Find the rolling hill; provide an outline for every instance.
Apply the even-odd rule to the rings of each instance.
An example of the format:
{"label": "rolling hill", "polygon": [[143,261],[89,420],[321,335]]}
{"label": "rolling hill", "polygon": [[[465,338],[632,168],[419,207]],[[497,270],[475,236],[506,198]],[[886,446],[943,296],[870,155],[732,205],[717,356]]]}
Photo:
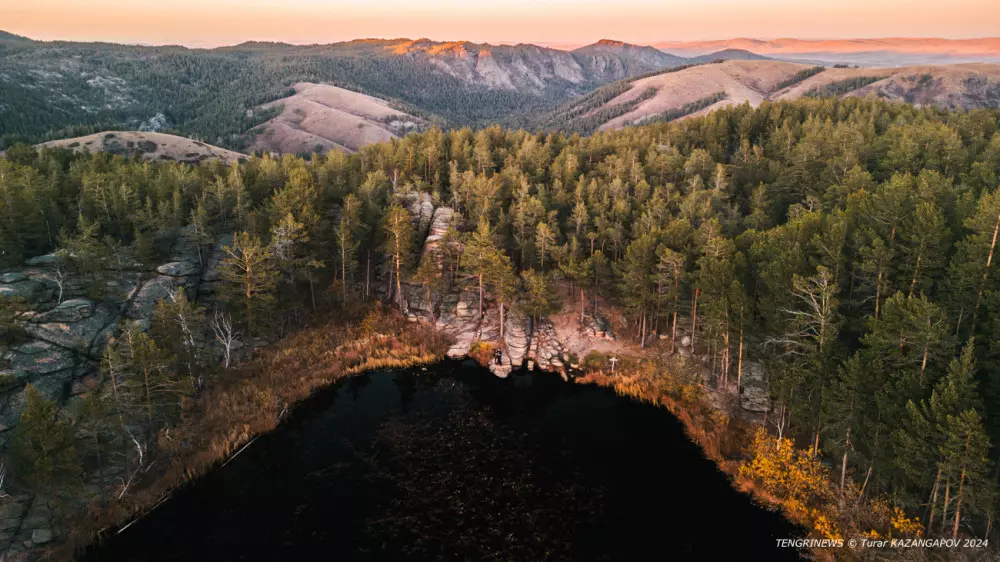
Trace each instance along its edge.
{"label": "rolling hill", "polygon": [[423,128],[428,124],[424,120],[395,109],[387,101],[333,86],[309,83],[294,84],[294,94],[263,106],[265,110],[281,106],[281,113],[254,130],[254,149],[270,152],[298,153],[303,152],[323,152],[337,148],[352,153],[367,144],[382,142]]}
{"label": "rolling hill", "polygon": [[970,63],[955,65],[929,65],[894,68],[831,68],[824,71],[776,94],[774,99],[792,99],[806,95],[837,95],[860,96],[875,95],[882,98],[920,105],[933,105],[955,109],[1000,108],[1000,64]]}
{"label": "rolling hill", "polygon": [[771,60],[770,58],[744,49],[726,49],[710,53],[688,59],[689,63],[699,64],[712,62],[720,60]]}
{"label": "rolling hill", "polygon": [[1000,65],[980,63],[944,66],[929,65],[897,68],[819,68],[792,62],[731,60],[715,64],[703,64],[673,72],[665,72],[635,80],[607,86],[603,90],[617,93],[580,111],[578,105],[569,104],[550,117],[550,123],[562,123],[558,128],[583,132],[612,129],[659,120],[672,120],[734,104],[749,103],[755,107],[765,100],[792,99],[804,96],[819,97],[825,96],[874,95],[887,99],[923,105],[935,105],[952,108],[1000,108]]}
{"label": "rolling hill", "polygon": [[247,158],[247,155],[210,145],[184,137],[160,133],[132,131],[108,131],[81,137],[57,140],[44,143],[38,146],[70,149],[74,151],[106,152],[126,156],[138,153],[147,161],[175,161],[196,164],[211,160],[218,160],[228,165]]}

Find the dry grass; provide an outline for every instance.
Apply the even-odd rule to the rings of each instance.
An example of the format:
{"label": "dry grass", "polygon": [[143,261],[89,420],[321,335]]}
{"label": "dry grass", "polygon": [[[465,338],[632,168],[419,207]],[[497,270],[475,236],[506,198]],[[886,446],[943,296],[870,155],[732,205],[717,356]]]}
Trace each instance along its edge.
{"label": "dry grass", "polygon": [[723,90],[729,98],[710,107],[749,102],[753,107],[762,102],[776,84],[811,66],[803,64],[775,61],[730,60],[723,63],[702,65],[675,72],[658,75],[636,81],[630,90],[607,103],[604,107],[614,106],[637,98],[649,88],[656,89],[656,95],[643,101],[632,111],[609,121],[601,126],[601,130],[617,129],[629,123],[646,117],[663,113],[711,96]]}
{"label": "dry grass", "polygon": [[253,362],[232,371],[202,394],[194,404],[186,410],[180,423],[161,432],[157,441],[157,469],[153,471],[120,501],[104,508],[93,506],[76,525],[68,547],[89,543],[101,530],[116,526],[154,506],[179,486],[209,471],[260,434],[273,430],[296,403],[343,377],[371,370],[403,368],[440,361],[448,343],[431,328],[408,322],[396,312],[377,305],[371,311],[339,314],[338,319],[318,322],[265,349]]}
{"label": "dry grass", "polygon": [[260,150],[288,153],[313,152],[318,145],[324,152],[333,149],[355,152],[364,145],[388,141],[397,137],[397,132],[386,125],[386,121],[397,120],[403,122],[423,123],[420,119],[394,109],[384,100],[330,85],[303,82],[294,85],[295,94],[263,106],[268,109],[281,104],[282,112],[259,128],[255,148]]}

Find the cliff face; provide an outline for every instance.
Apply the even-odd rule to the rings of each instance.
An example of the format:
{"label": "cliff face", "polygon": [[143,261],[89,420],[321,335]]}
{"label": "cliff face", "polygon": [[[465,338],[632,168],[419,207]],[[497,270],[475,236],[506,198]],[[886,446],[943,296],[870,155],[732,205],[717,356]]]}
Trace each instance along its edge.
{"label": "cliff face", "polygon": [[[44,398],[55,401],[62,410],[61,415],[70,416],[82,394],[98,386],[100,358],[107,342],[117,334],[121,322],[134,321],[148,328],[158,300],[172,298],[182,287],[190,299],[195,297],[204,305],[212,307],[222,245],[232,243],[228,238],[220,239],[216,245],[199,247],[190,229],[175,234],[168,261],[154,268],[125,264],[109,273],[104,298],[99,301],[86,298],[82,280],[63,274],[54,255],[41,256],[28,260],[23,267],[0,274],[0,295],[17,298],[23,309],[13,322],[18,334],[0,358],[0,454],[8,450],[12,433],[26,405],[25,386],[32,384]],[[59,531],[52,526],[52,515],[45,499],[17,493],[6,495],[0,501],[0,551],[14,555],[59,538]],[[125,460],[112,456],[103,460],[105,481],[125,472]],[[84,482],[83,499],[91,502],[101,498],[101,486],[96,482]]]}
{"label": "cliff face", "polygon": [[[505,309],[502,331],[499,306],[488,300],[484,305],[484,312],[480,314],[478,292],[457,287],[449,292],[429,291],[415,283],[403,283],[403,308],[411,320],[429,323],[452,338],[453,343],[448,352],[450,358],[466,358],[475,343],[482,343],[502,352],[501,364],[489,363],[489,369],[498,376],[505,377],[512,371],[524,367],[564,372],[570,367],[573,356],[581,358],[592,348],[586,343],[590,335],[599,340],[613,339],[608,322],[602,318],[596,323],[588,316],[575,313],[559,316],[569,320],[557,326],[551,319],[541,319],[537,324],[516,307]],[[432,251],[456,220],[456,213],[448,206],[435,206],[429,194],[411,193],[404,196],[418,236],[424,237],[420,258]],[[576,340],[571,331],[580,336],[579,344],[571,345],[567,340]],[[598,324],[606,327],[598,333],[593,326]],[[399,295],[393,295],[392,300],[399,304]]]}

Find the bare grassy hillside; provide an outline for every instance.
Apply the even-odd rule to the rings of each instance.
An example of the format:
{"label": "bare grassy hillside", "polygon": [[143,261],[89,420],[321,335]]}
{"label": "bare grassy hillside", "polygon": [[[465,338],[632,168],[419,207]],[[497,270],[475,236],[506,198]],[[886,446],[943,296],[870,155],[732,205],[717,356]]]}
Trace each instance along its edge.
{"label": "bare grassy hillside", "polygon": [[56,140],[44,143],[40,146],[72,149],[73,151],[108,152],[129,156],[138,152],[145,160],[178,161],[190,163],[197,163],[214,159],[230,164],[247,158],[246,155],[183,137],[161,133],[130,131],[109,131],[81,137]]}
{"label": "bare grassy hillside", "polygon": [[801,97],[852,96],[877,96],[884,99],[922,105],[933,105],[955,109],[1000,108],[1000,65],[984,63],[877,68],[823,68],[805,64],[767,60],[730,60],[724,62],[700,65],[673,72],[668,72],[633,81],[618,95],[582,114],[571,115],[569,122],[598,119],[598,130],[616,129],[627,125],[647,123],[658,120],[671,120],[704,113],[728,105],[747,103],[756,106],[766,100],[787,100]]}
{"label": "bare grassy hillside", "polygon": [[257,128],[254,149],[281,153],[322,152],[335,149],[353,152],[365,145],[386,141],[412,131],[420,130],[426,125],[425,121],[391,107],[387,101],[334,86],[309,83],[299,83],[294,86],[295,94],[264,106],[270,108],[279,105],[283,108],[278,116]]}

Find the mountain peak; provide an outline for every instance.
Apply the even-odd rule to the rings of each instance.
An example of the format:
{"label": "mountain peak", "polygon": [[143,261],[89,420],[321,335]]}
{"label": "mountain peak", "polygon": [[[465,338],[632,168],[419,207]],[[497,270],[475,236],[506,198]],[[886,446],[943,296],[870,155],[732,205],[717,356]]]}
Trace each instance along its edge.
{"label": "mountain peak", "polygon": [[601,39],[595,44],[601,46],[617,48],[622,48],[632,46],[624,42],[610,39]]}

